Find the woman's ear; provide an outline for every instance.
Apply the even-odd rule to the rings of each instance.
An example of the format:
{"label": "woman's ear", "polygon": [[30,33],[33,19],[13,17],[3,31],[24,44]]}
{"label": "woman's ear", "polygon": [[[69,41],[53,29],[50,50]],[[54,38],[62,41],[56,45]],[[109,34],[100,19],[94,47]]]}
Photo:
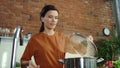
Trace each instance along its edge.
{"label": "woman's ear", "polygon": [[41,17],[41,22],[44,22],[44,17]]}

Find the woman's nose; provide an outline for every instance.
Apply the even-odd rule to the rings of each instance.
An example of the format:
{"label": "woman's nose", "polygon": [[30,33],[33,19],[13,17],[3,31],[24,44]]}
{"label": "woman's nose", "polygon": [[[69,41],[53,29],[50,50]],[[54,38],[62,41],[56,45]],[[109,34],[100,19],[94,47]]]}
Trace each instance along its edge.
{"label": "woman's nose", "polygon": [[52,21],[57,21],[57,19],[53,18]]}

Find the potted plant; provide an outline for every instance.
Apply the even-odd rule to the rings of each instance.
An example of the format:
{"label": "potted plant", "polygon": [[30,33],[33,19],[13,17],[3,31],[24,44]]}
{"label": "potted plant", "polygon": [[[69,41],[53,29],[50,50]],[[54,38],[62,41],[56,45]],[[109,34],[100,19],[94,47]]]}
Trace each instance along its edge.
{"label": "potted plant", "polygon": [[114,48],[114,54],[118,56],[119,54],[120,56],[120,37],[116,36],[116,31],[114,30],[111,31],[111,36],[110,40],[112,43],[113,48],[114,46],[113,50]]}
{"label": "potted plant", "polygon": [[106,39],[101,39],[99,40],[95,43],[98,49],[98,56],[97,54],[98,58],[103,58],[105,60],[103,62],[99,63],[98,62],[98,66],[103,66],[104,65],[106,61],[113,60],[114,56],[113,55],[114,50],[112,44],[112,42]]}
{"label": "potted plant", "polygon": [[20,68],[20,63],[18,62],[16,62],[16,68]]}
{"label": "potted plant", "polygon": [[118,59],[117,57],[116,59],[116,55],[118,57],[119,54],[120,56],[120,38],[118,37],[117,37],[115,33],[116,33],[115,30],[111,30],[110,38],[108,39],[102,38],[100,39],[96,42],[95,43],[98,49],[98,58],[104,58],[104,61],[100,63],[98,63],[98,66],[102,66],[105,65],[106,62],[110,61],[114,61]]}

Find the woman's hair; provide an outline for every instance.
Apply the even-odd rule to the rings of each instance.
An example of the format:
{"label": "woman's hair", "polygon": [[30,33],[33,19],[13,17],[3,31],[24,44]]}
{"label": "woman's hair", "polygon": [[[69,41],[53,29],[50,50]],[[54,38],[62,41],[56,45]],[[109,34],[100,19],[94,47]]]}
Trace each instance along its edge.
{"label": "woman's hair", "polygon": [[[40,20],[41,18],[41,17],[45,17],[46,13],[51,10],[55,10],[59,13],[58,9],[53,5],[45,5],[40,13]],[[42,24],[40,28],[40,32],[43,32],[44,30],[44,22],[42,22]]]}

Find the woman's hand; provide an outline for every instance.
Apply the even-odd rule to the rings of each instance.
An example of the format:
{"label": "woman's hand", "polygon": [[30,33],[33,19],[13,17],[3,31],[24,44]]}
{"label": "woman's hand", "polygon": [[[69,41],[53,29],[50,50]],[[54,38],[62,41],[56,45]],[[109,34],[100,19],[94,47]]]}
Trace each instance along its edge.
{"label": "woman's hand", "polygon": [[38,65],[35,63],[32,62],[34,61],[29,61],[29,68],[40,68],[40,65]]}

